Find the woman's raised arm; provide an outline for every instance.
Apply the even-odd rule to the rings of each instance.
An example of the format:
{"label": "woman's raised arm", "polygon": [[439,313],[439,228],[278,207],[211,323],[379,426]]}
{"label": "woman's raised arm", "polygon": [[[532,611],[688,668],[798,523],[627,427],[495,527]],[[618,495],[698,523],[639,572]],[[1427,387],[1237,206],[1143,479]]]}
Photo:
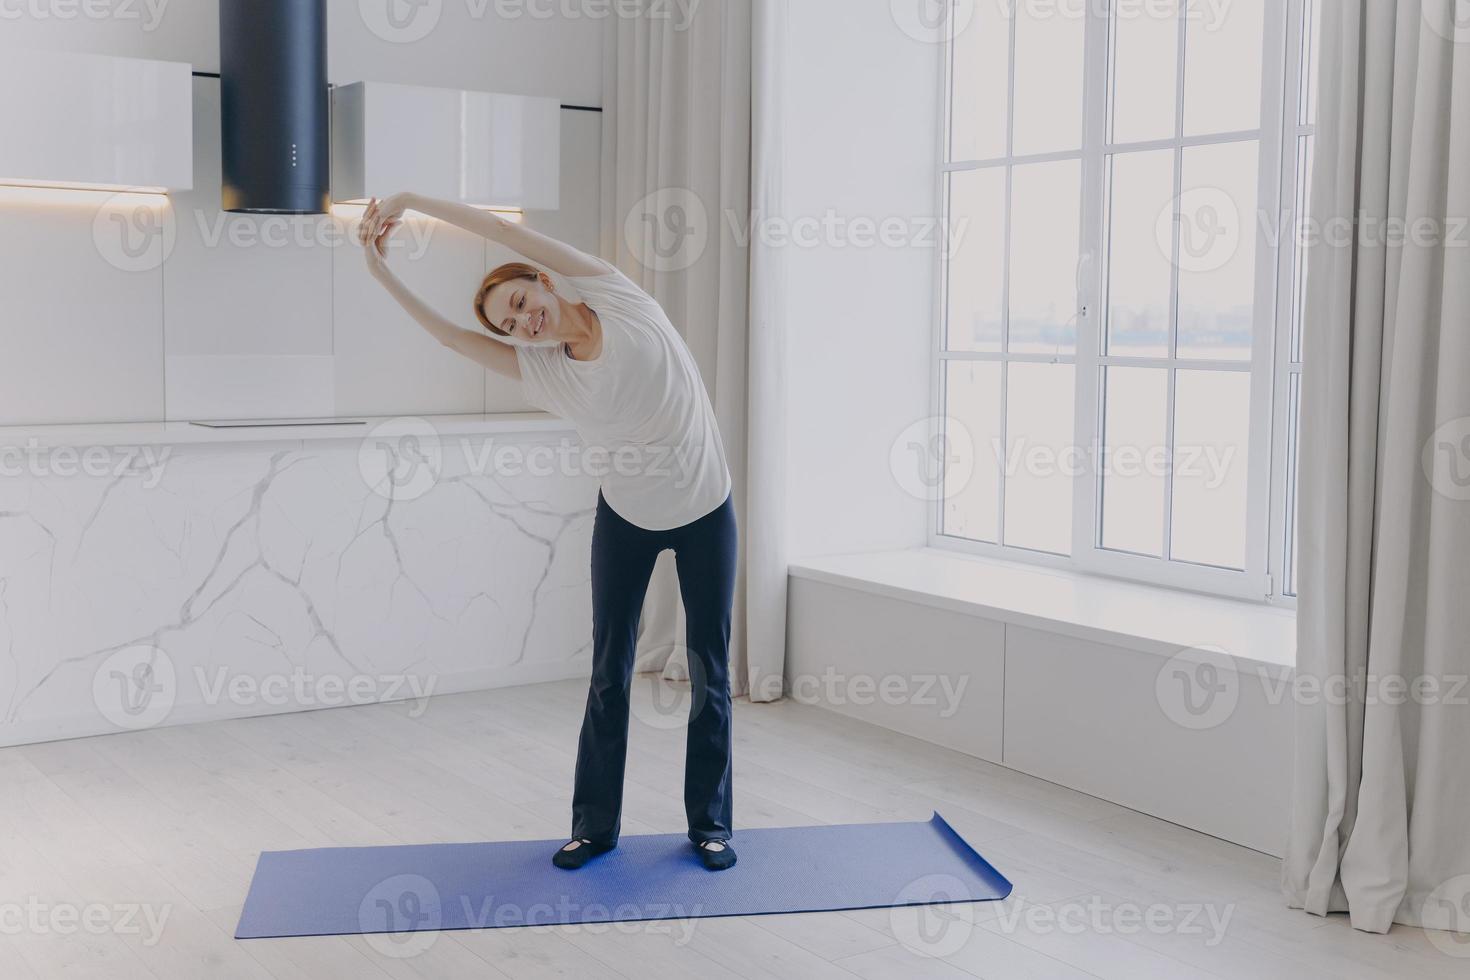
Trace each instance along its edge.
{"label": "woman's raised arm", "polygon": [[383,227],[399,221],[406,210],[413,210],[444,221],[506,246],[533,263],[563,276],[583,276],[600,275],[614,270],[610,264],[572,246],[508,220],[498,214],[457,203],[406,192],[371,202],[362,219],[368,225],[368,233],[374,235]]}
{"label": "woman's raised arm", "polygon": [[359,238],[363,246],[370,273],[408,314],[426,331],[442,344],[500,374],[517,379],[522,377],[515,349],[484,334],[462,328],[435,310],[402,281],[387,265],[386,257],[387,242],[394,225],[378,226],[374,235],[369,238],[367,226],[360,229]]}

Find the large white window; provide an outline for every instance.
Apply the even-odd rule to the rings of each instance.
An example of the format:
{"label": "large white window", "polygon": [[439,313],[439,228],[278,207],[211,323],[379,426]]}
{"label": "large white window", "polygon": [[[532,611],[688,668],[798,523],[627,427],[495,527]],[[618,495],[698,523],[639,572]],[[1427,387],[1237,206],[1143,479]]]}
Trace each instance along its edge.
{"label": "large white window", "polygon": [[1294,228],[1312,153],[1312,0],[1229,0],[1225,4],[1134,0],[1055,0],[1049,3],[958,1],[944,76],[946,114],[941,192],[956,245],[943,262],[935,389],[953,464],[934,515],[934,544],[1070,564],[1088,570],[1244,597],[1289,598],[1294,592],[1295,424],[1301,362],[1299,249]]}

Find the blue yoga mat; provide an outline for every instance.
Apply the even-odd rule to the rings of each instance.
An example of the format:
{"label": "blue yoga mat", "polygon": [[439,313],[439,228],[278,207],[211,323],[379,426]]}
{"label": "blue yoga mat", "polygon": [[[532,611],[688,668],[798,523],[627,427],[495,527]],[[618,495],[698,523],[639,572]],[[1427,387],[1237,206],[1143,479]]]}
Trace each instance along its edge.
{"label": "blue yoga mat", "polygon": [[1012,886],[935,812],[929,821],[741,829],[731,838],[739,856],[736,866],[716,873],[704,868],[685,834],[623,836],[617,848],[572,871],[554,867],[550,856],[565,840],[348,847],[262,852],[236,930],[236,939],[382,933],[816,911],[995,900],[1008,896]]}

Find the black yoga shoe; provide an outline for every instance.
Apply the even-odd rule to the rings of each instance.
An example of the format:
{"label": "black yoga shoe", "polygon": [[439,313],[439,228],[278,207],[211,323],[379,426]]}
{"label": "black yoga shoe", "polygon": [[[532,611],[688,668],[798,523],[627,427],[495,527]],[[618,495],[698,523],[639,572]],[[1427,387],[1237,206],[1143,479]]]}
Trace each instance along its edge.
{"label": "black yoga shoe", "polygon": [[584,838],[571,840],[553,855],[553,862],[557,867],[567,869],[578,869],[593,857],[611,850],[617,845],[613,844],[598,844]]}
{"label": "black yoga shoe", "polygon": [[695,843],[696,849],[703,864],[708,870],[721,870],[731,867],[736,863],[737,857],[728,840],[717,839]]}

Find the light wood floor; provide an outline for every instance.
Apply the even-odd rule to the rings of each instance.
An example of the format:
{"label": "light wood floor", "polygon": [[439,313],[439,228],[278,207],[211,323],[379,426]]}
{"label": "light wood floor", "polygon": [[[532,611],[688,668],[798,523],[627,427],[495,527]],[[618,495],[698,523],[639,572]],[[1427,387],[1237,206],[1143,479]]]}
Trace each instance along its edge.
{"label": "light wood floor", "polygon": [[[1285,909],[1277,892],[1277,860],[969,757],[817,709],[788,703],[736,705],[736,844],[740,827],[924,819],[936,808],[1017,886],[1011,900],[977,905],[435,933],[419,955],[402,958],[378,936],[238,941],[231,938],[258,851],[316,846],[561,837],[569,832],[569,795],[585,685],[577,681],[436,698],[416,717],[410,704],[354,707],[0,749],[0,978],[278,978],[284,980],[489,977],[780,978],[1110,977],[1465,978],[1470,961],[1449,956],[1421,931],[1399,927],[1386,937],[1354,932],[1340,915],[1324,919]],[[623,831],[627,834],[681,832],[682,729],[633,722]],[[167,916],[159,936],[137,909]],[[90,930],[57,914],[95,915]],[[636,696],[650,703],[652,686],[640,681]]]}

